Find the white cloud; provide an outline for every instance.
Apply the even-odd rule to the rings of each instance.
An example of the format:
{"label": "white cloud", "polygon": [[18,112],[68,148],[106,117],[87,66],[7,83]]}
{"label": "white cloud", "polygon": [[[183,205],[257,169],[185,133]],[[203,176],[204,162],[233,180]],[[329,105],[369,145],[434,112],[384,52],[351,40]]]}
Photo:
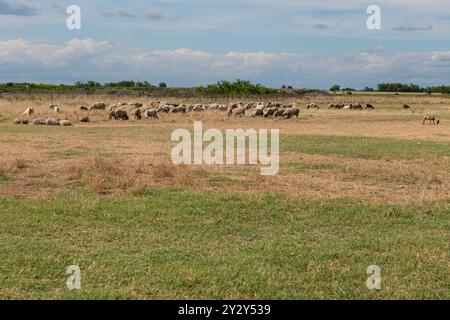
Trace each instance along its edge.
{"label": "white cloud", "polygon": [[219,54],[189,49],[163,50],[143,52],[115,43],[95,41],[90,39],[82,40],[75,39],[64,45],[54,45],[42,43],[32,43],[22,39],[0,40],[0,81],[37,81],[72,82],[80,80],[115,81],[127,79],[146,80],[154,83],[165,81],[172,85],[191,86],[213,82],[223,79],[233,80],[238,78],[250,80],[272,86],[278,86],[285,83],[303,87],[321,87],[325,88],[334,83],[359,87],[386,81],[415,82],[424,85],[450,83],[450,52],[404,53],[389,57],[383,56],[381,51],[368,51],[361,53],[351,53],[337,57],[328,57],[317,55],[300,55],[291,53],[243,52],[231,52]]}

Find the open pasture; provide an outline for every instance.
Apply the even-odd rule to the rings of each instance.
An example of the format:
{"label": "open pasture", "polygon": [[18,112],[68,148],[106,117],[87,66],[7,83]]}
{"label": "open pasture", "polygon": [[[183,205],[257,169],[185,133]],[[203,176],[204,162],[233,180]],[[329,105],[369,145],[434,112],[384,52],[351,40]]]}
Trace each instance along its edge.
{"label": "open pasture", "polygon": [[[108,105],[131,101],[150,104],[151,100],[106,96],[17,96],[0,97],[0,239],[0,298],[268,298],[393,298],[450,298],[449,238],[450,232],[450,99],[439,96],[378,96],[364,95],[315,97],[282,101],[300,106],[300,117],[288,119],[228,117],[226,112],[210,111],[160,115],[160,119],[120,121],[109,120],[105,111],[81,111],[78,107],[102,101]],[[193,121],[202,121],[204,129],[280,129],[280,172],[275,176],[260,176],[258,166],[174,166],[170,161],[171,133],[178,128],[193,129]],[[12,124],[28,106],[35,109],[34,117],[56,117],[72,121],[74,127],[56,127]],[[65,288],[65,266],[79,264],[83,275],[83,289],[74,293]],[[383,288],[372,292],[366,288],[366,267],[376,264],[383,270]],[[372,103],[376,110],[328,110],[327,105],[331,103]],[[165,97],[160,100],[176,103],[211,103],[256,102],[236,99],[182,101]],[[439,125],[422,125],[425,114],[436,114],[441,121]],[[62,112],[56,115],[49,109],[49,104],[59,104]],[[310,102],[319,104],[320,110],[308,110],[304,107]],[[78,119],[88,114],[91,122],[79,124]],[[404,111],[403,104],[412,108]]]}

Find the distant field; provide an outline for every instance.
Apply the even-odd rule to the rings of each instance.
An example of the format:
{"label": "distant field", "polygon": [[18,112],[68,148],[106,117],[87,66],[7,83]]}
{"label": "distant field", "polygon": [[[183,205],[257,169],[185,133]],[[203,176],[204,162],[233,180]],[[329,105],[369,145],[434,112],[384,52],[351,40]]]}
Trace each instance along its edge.
{"label": "distant field", "polygon": [[[104,112],[90,113],[91,123],[81,125],[77,120],[83,113],[77,107],[99,101],[116,104],[120,99],[113,97],[68,96],[0,98],[0,261],[0,299],[107,298],[168,299],[172,298],[287,299],[319,298],[374,299],[450,299],[450,101],[445,96],[389,95],[365,95],[318,97],[294,101],[303,108],[298,119],[285,120],[242,118],[228,118],[225,113],[213,111],[183,115],[162,115],[160,120],[120,122],[108,121]],[[273,177],[263,177],[256,166],[175,166],[170,162],[171,132],[178,128],[192,129],[194,120],[202,120],[204,129],[251,128],[280,128],[280,173]],[[50,103],[61,104],[63,112],[59,117],[74,121],[75,127],[16,126],[11,123],[29,106],[34,106],[38,116],[55,116],[47,109]],[[67,289],[65,267],[79,264],[82,274],[82,290],[73,292]],[[382,290],[371,291],[366,288],[366,270],[372,264],[382,268]],[[375,103],[375,111],[327,110],[328,102]],[[434,113],[442,120],[440,125],[421,125],[425,113]],[[310,102],[320,103],[320,111],[306,110],[303,106]],[[403,103],[411,104],[411,110],[402,110]],[[232,99],[225,98],[219,103],[230,103]],[[168,101],[182,102],[178,99],[163,98]]]}

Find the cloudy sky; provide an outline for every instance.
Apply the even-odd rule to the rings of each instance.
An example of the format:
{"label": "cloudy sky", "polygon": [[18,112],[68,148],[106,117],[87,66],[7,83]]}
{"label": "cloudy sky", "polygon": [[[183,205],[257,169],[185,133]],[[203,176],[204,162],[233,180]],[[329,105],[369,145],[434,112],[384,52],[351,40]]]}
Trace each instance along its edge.
{"label": "cloudy sky", "polygon": [[[152,83],[166,82],[172,86],[194,86],[222,80],[246,79],[274,87],[286,84],[301,87],[329,88],[333,84],[361,88],[383,82],[412,82],[424,85],[450,84],[450,0],[380,0],[376,1],[354,0],[327,1],[323,0],[137,0],[122,1],[90,0],[51,1],[43,0],[0,0],[0,82],[19,81],[62,83],[91,80],[103,82],[123,80],[146,80]],[[367,7],[374,4],[380,5],[382,29],[371,31],[366,27]],[[67,15],[66,10],[69,5],[78,5],[81,9],[81,30],[68,30],[66,26]]]}

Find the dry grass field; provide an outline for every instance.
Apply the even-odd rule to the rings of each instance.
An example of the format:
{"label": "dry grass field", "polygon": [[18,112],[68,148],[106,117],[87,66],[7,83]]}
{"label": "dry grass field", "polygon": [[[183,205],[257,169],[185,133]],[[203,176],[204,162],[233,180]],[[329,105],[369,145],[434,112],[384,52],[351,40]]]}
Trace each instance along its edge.
{"label": "dry grass field", "polygon": [[[302,106],[300,118],[286,120],[242,118],[228,118],[225,112],[212,112],[162,115],[160,120],[110,121],[102,111],[90,112],[91,123],[80,124],[77,120],[84,113],[77,108],[99,101],[114,105],[121,100],[150,103],[145,99],[81,96],[24,96],[0,97],[0,261],[0,298],[136,298],[140,299],[193,298],[349,299],[450,298],[450,98],[430,96],[334,96],[292,101]],[[272,177],[259,175],[259,166],[175,166],[170,162],[171,132],[178,128],[192,129],[194,120],[202,120],[204,129],[255,128],[280,129],[280,173]],[[55,116],[48,108],[51,103],[59,103],[63,112],[57,117],[73,121],[74,127],[21,126],[11,124],[28,107],[34,107],[37,117]],[[72,264],[81,266],[83,288],[77,292],[69,291],[65,285],[65,267]],[[374,111],[328,110],[327,103],[343,101],[375,104]],[[374,264],[382,267],[382,290],[371,291],[366,288],[367,267]],[[441,125],[422,125],[426,113],[437,114]],[[307,110],[303,107],[310,102],[320,103],[321,110]],[[186,101],[182,102],[230,103],[225,101]],[[404,102],[412,106],[410,110],[401,109]],[[171,103],[177,99],[163,98]]]}

